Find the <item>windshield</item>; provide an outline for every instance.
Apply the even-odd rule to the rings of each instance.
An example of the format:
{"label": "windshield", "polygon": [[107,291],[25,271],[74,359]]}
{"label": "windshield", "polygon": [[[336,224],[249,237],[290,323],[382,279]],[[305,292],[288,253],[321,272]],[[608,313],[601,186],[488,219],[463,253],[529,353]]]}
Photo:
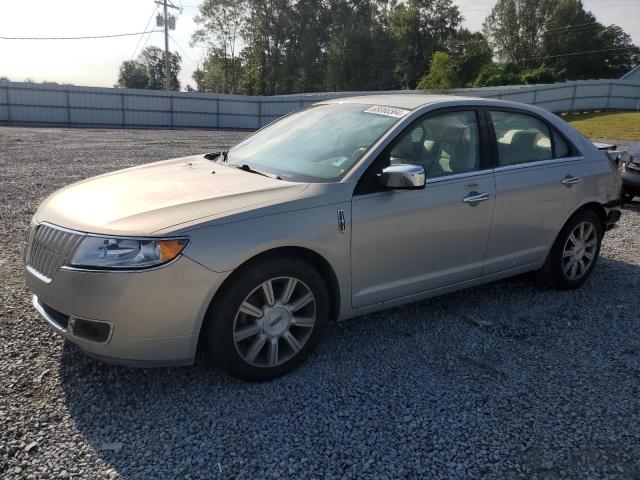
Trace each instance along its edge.
{"label": "windshield", "polygon": [[290,181],[329,182],[338,180],[356,163],[370,146],[408,111],[389,107],[353,104],[326,104],[311,107],[292,114],[256,133],[229,151],[227,160],[229,164],[271,174]]}

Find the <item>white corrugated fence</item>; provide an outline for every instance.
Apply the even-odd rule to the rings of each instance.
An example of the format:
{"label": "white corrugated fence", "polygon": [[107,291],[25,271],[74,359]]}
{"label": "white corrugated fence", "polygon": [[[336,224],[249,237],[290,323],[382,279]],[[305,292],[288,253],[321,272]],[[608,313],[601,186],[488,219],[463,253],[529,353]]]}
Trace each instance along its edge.
{"label": "white corrugated fence", "polygon": [[[268,96],[252,96],[90,87],[66,86],[27,83],[1,82],[0,87],[0,124],[125,127],[148,127],[256,129],[289,112],[311,103],[330,98],[377,93],[421,93],[412,91],[392,92],[350,92]],[[554,112],[588,111],[609,109],[618,110],[640,110],[640,84],[634,81],[618,80],[590,80],[551,84],[496,87],[452,90],[450,94],[497,98],[533,104]]]}

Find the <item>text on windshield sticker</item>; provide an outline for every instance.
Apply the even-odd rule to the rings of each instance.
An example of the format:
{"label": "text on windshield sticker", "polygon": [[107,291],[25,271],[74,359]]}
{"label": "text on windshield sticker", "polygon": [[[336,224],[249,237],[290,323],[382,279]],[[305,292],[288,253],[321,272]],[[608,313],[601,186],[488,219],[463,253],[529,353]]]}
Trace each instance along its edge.
{"label": "text on windshield sticker", "polygon": [[410,112],[407,110],[396,108],[384,106],[373,106],[364,111],[366,113],[370,113],[388,116],[397,118],[401,118]]}

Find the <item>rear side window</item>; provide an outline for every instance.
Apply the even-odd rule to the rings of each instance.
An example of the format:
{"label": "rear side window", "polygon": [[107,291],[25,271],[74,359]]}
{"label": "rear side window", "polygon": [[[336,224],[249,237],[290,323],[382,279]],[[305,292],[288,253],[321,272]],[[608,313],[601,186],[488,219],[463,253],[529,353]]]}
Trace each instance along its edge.
{"label": "rear side window", "polygon": [[499,160],[499,165],[503,166],[554,159],[550,128],[547,124],[534,117],[528,115],[503,111],[491,111],[491,118],[494,126],[498,148]]}

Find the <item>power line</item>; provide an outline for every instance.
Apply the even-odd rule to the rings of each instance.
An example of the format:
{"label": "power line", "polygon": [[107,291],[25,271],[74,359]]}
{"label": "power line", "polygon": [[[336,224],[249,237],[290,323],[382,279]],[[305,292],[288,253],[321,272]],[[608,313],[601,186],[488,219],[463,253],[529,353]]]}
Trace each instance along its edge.
{"label": "power line", "polygon": [[151,33],[149,33],[146,37],[146,38],[140,50],[142,52],[143,52],[148,42],[151,37]]}
{"label": "power line", "polygon": [[131,36],[144,35],[148,33],[158,32],[160,30],[153,30],[151,31],[147,31],[131,33],[114,34],[108,35],[90,36],[68,37],[16,37],[0,36],[0,40],[74,40],[97,39],[101,39],[123,37]]}
{"label": "power line", "polygon": [[[144,31],[148,31],[147,30],[151,21],[156,13],[158,7],[154,7],[150,16],[144,28]],[[144,36],[140,36],[133,52],[130,59],[131,59],[132,61],[136,54]]]}
{"label": "power line", "polygon": [[169,37],[178,48],[193,65],[194,67],[198,68],[198,66],[196,63],[190,56],[175,39],[174,37],[169,34]]}
{"label": "power line", "polygon": [[[591,22],[580,24],[571,25],[546,29],[541,33],[544,34],[548,32],[552,32],[562,30],[564,31],[558,34],[567,33],[582,33],[591,28],[596,26],[600,26],[603,28],[608,28],[597,21],[595,22]],[[481,40],[478,40],[466,42],[457,43],[449,45],[450,47],[454,47],[470,45],[475,44],[486,42],[486,38]]]}
{"label": "power line", "polygon": [[533,57],[521,59],[518,61],[522,61],[540,59],[555,58],[569,56],[594,53],[598,53],[616,51],[628,50],[633,49],[639,48],[635,46],[630,46],[628,47],[623,47],[617,48],[596,50],[586,51],[574,52],[563,54],[547,56],[543,56]]}

